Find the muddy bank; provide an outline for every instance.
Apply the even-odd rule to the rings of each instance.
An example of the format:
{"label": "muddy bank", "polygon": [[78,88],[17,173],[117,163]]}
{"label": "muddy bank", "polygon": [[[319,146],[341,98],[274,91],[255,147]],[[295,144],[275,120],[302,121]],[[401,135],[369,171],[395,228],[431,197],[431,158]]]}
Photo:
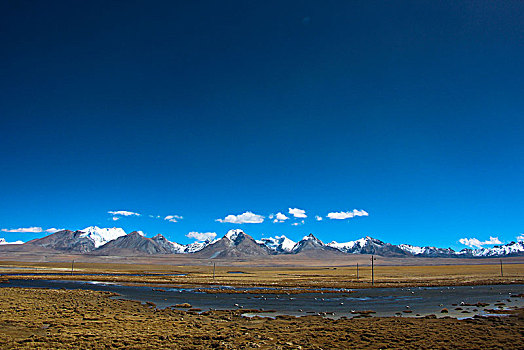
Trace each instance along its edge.
{"label": "muddy bank", "polygon": [[59,348],[92,349],[104,348],[149,349],[175,348],[194,349],[210,348],[225,349],[255,348],[270,349],[311,349],[384,348],[388,347],[409,349],[436,348],[488,349],[493,348],[516,349],[524,348],[524,315],[521,311],[510,317],[493,317],[464,320],[423,318],[385,318],[332,320],[314,316],[296,318],[287,316],[274,319],[254,317],[248,318],[241,316],[242,311],[213,311],[200,314],[194,311],[187,312],[170,309],[159,310],[150,305],[143,305],[137,302],[109,299],[110,293],[77,290],[73,291],[36,289],[2,288],[0,292],[0,348]]}

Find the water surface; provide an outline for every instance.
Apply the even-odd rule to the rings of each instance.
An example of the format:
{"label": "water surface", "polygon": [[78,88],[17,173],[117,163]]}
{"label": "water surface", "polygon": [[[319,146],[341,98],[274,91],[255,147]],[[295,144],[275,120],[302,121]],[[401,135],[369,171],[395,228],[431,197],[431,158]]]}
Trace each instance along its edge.
{"label": "water surface", "polygon": [[[374,310],[374,316],[410,316],[434,314],[440,317],[447,316],[462,318],[490,314],[489,309],[503,309],[513,307],[524,307],[524,300],[515,296],[524,292],[524,285],[497,285],[438,287],[388,288],[357,289],[352,292],[344,291],[333,293],[326,292],[289,294],[264,294],[262,289],[259,293],[227,293],[237,288],[229,286],[205,286],[206,289],[212,288],[223,289],[222,293],[204,293],[195,288],[162,288],[147,286],[127,286],[116,283],[57,280],[10,280],[9,283],[0,283],[0,287],[15,287],[64,289],[78,289],[115,292],[120,295],[115,298],[155,303],[158,308],[172,307],[177,304],[186,303],[203,310],[218,309],[256,309],[274,312],[260,314],[273,316],[282,314],[296,316],[319,314],[329,317],[353,317],[355,311]],[[490,303],[488,307],[466,306],[460,304],[475,304],[479,302]],[[450,312],[443,315],[440,311],[446,307]],[[504,305],[493,305],[496,303],[504,303]],[[254,314],[246,313],[249,317]]]}

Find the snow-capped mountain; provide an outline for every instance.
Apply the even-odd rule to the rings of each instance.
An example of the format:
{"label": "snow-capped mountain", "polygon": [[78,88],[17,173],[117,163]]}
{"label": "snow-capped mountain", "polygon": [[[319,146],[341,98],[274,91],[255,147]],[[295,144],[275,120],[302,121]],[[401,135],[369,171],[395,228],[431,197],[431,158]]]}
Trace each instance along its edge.
{"label": "snow-capped mountain", "polygon": [[152,238],[152,240],[164,248],[165,250],[170,252],[174,254],[178,254],[185,253],[186,246],[167,240],[163,235],[159,234],[158,234]]}
{"label": "snow-capped mountain", "polygon": [[79,231],[84,232],[78,236],[81,238],[87,238],[93,241],[95,249],[100,247],[108,242],[118,238],[126,235],[125,231],[121,228],[115,228],[117,227],[109,228],[100,228],[96,226],[91,226]]}
{"label": "snow-capped mountain", "polygon": [[338,249],[331,247],[325,244],[320,240],[313,235],[314,234],[310,234],[302,238],[303,239],[296,243],[291,252],[295,254],[302,253],[309,253],[311,256],[311,253],[324,253],[328,252],[335,253],[341,253]]}
{"label": "snow-capped mountain", "polygon": [[237,229],[233,230],[230,230],[224,237],[205,247],[197,252],[196,253],[199,257],[210,258],[240,258],[252,256],[266,256],[271,254],[270,249],[265,245],[257,243],[251,236],[246,234],[241,229]]}
{"label": "snow-capped mountain", "polygon": [[295,242],[286,237],[287,236],[281,235],[283,236],[278,236],[266,238],[262,238],[256,242],[260,244],[263,244],[276,253],[291,253],[297,242]]}
{"label": "snow-capped mountain", "polygon": [[99,255],[142,255],[146,254],[148,255],[157,254],[169,254],[173,252],[164,245],[157,241],[146,237],[139,232],[135,231],[129,234],[122,236],[110,241],[104,245],[92,252],[92,254]]}
{"label": "snow-capped mountain", "polygon": [[458,256],[467,257],[478,257],[476,258],[485,257],[496,257],[511,256],[524,255],[524,241],[519,241],[517,242],[511,242],[507,244],[495,246],[491,248],[469,249],[464,249],[456,253]]}
{"label": "snow-capped mountain", "polygon": [[339,243],[334,241],[326,245],[339,250],[345,253],[356,254],[374,254],[384,256],[405,256],[408,254],[403,250],[396,246],[368,236],[355,241],[351,241],[343,243]]}
{"label": "snow-capped mountain", "polygon": [[407,244],[401,244],[397,246],[404,251],[414,256],[425,257],[452,257],[457,253],[453,249],[449,248],[442,248],[432,247],[428,246],[424,247],[415,246]]}
{"label": "snow-capped mountain", "polygon": [[229,230],[224,237],[228,239],[232,242],[236,241],[239,237],[245,234],[242,229],[231,229],[233,230]]}
{"label": "snow-capped mountain", "polygon": [[162,246],[167,250],[174,254],[178,254],[193,253],[201,250],[214,242],[213,240],[199,241],[185,245],[180,244],[175,242],[168,241],[162,234],[158,234],[151,239],[156,242]]}
{"label": "snow-capped mountain", "polygon": [[214,243],[218,240],[213,240],[209,239],[205,241],[199,241],[188,244],[184,246],[185,248],[184,253],[194,253],[199,251],[203,249],[209,245]]}

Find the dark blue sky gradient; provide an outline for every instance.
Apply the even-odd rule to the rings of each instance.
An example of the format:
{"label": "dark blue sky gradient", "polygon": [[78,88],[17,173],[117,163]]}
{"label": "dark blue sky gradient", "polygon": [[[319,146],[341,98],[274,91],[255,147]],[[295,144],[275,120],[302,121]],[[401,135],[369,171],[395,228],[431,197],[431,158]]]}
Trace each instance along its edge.
{"label": "dark blue sky gradient", "polygon": [[[235,225],[217,223],[215,219],[250,210],[264,216],[294,207],[307,210],[305,225],[291,226],[291,222],[240,225],[255,237],[284,234],[295,240],[311,232],[325,241],[348,241],[368,234],[390,242],[459,247],[458,238],[496,236],[508,243],[524,231],[524,3],[520,1],[298,1],[168,1],[164,2],[52,1],[44,2],[20,1],[0,3],[0,197],[0,228],[51,227],[78,229],[91,225],[123,227],[126,231],[143,230],[149,235],[162,233],[174,241],[187,242],[188,231],[214,231],[220,236]],[[367,210],[369,217],[315,222],[314,216],[355,208]],[[131,210],[144,216],[111,221],[108,210]],[[28,240],[44,234],[0,232],[0,238]],[[147,214],[185,216],[179,223],[147,218]]]}

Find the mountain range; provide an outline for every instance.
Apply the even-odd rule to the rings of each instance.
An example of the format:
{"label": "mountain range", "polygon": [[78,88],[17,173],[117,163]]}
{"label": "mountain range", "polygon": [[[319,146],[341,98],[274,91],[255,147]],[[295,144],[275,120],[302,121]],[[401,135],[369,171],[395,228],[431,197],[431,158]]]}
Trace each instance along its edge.
{"label": "mountain range", "polygon": [[[231,230],[223,237],[219,239],[193,243],[185,245],[170,241],[160,234],[151,238],[145,237],[139,230],[126,234],[122,228],[101,228],[93,226],[79,231],[61,230],[45,237],[27,242],[22,246],[37,246],[62,251],[95,255],[131,255],[180,254],[193,254],[197,257],[204,258],[225,258],[260,257],[274,255],[291,254],[314,255],[320,257],[332,254],[340,255],[347,254],[371,254],[389,257],[421,257],[472,258],[518,256],[524,256],[524,242],[514,242],[489,248],[454,250],[450,248],[420,247],[407,244],[393,245],[371,237],[366,237],[353,241],[339,243],[334,241],[326,244],[311,234],[305,236],[301,241],[295,242],[284,236],[279,236],[257,240],[239,229]],[[0,237],[0,244],[6,244],[5,240]]]}

